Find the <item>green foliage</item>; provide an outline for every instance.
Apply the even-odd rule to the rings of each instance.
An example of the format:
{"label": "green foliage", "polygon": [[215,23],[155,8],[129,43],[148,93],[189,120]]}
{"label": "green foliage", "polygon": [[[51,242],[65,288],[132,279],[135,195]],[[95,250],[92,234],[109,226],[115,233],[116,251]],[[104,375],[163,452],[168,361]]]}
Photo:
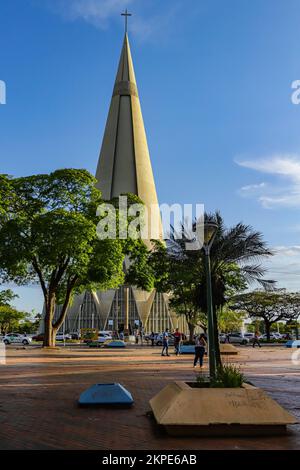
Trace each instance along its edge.
{"label": "green foliage", "polygon": [[[250,284],[254,282],[258,282],[264,285],[272,284],[271,281],[264,280],[265,269],[258,263],[272,254],[263,240],[261,233],[254,231],[251,226],[246,225],[241,222],[229,228],[226,227],[223,219],[219,212],[212,214],[205,214],[205,221],[218,224],[218,230],[212,246],[210,255],[212,282],[213,302],[215,311],[224,306],[233,296],[242,291]],[[200,281],[198,285],[197,300],[202,311],[207,311],[206,300],[206,285],[205,270],[202,269]],[[204,266],[204,255],[201,250],[200,256],[202,261],[202,266]]]}
{"label": "green foliage", "polygon": [[8,305],[0,305],[0,329],[1,333],[7,333],[11,331],[17,331],[19,327],[20,323],[20,321],[25,319],[27,315],[25,312],[21,312],[14,308]]}
{"label": "green foliage", "polygon": [[230,306],[224,306],[224,308],[220,309],[217,314],[219,330],[225,333],[227,333],[235,331],[239,331],[243,325],[243,321],[246,313],[232,310],[231,311]]}
{"label": "green foliage", "polygon": [[11,289],[7,289],[5,290],[0,291],[0,306],[3,306],[10,305],[11,301],[19,296],[15,295]]}
{"label": "green foliage", "polygon": [[[45,323],[48,329],[45,336],[50,344],[49,331],[60,327],[75,293],[96,289],[104,290],[117,287],[125,281],[123,267],[125,256],[133,256],[140,264],[140,268],[135,271],[139,275],[138,284],[153,284],[151,274],[148,279],[145,261],[146,253],[144,244],[139,240],[99,239],[96,230],[99,219],[96,215],[98,206],[104,203],[99,190],[95,186],[96,180],[87,170],[61,169],[51,173],[19,178],[14,178],[0,174],[0,278],[3,282],[12,281],[18,284],[40,283],[44,295],[46,311]],[[54,309],[56,304],[62,304],[61,316],[54,322]],[[138,202],[133,195],[130,202]]]}
{"label": "green foliage", "polygon": [[[264,330],[264,322],[261,320],[256,320],[251,323],[247,325],[247,331],[251,333],[259,332],[263,332]],[[246,312],[245,313],[246,315]]]}
{"label": "green foliage", "polygon": [[197,375],[196,380],[196,386],[200,388],[205,387],[209,387],[210,385],[210,381],[209,377],[205,375],[202,373],[201,373]]}
{"label": "green foliage", "polygon": [[238,311],[245,311],[249,317],[255,320],[261,320],[264,322],[266,334],[267,334],[269,339],[272,325],[280,321],[284,321],[291,322],[297,320],[300,314],[300,293],[293,293],[287,292],[283,289],[274,289],[270,291],[262,290],[258,290],[242,294],[235,297],[233,308]]}
{"label": "green foliage", "polygon": [[244,381],[244,375],[239,371],[241,370],[234,365],[226,364],[221,367],[218,367],[217,371],[216,378],[211,380],[210,385],[211,388],[241,388]]}
{"label": "green foliage", "polygon": [[245,379],[239,368],[232,364],[226,364],[217,368],[216,378],[212,379],[202,373],[198,374],[196,381],[196,387],[203,388],[201,387],[218,388],[241,388]]}
{"label": "green foliage", "polygon": [[[259,282],[264,285],[268,285],[272,283],[263,279],[265,271],[259,263],[264,258],[272,255],[260,233],[253,230],[250,226],[240,223],[230,228],[226,227],[220,213],[205,214],[205,222],[215,222],[219,227],[210,252],[212,290],[214,314],[215,334],[216,341],[218,341],[218,323],[217,314],[237,293],[242,292],[251,282]],[[170,304],[171,308],[179,315],[184,315],[192,331],[196,324],[206,328],[207,296],[205,257],[203,250],[186,250],[186,242],[190,242],[190,237],[182,228],[181,239],[173,231],[167,248],[159,246],[151,256],[151,262],[156,276],[156,288],[161,291],[172,293]],[[236,315],[232,314],[235,318],[235,323],[239,323]],[[221,357],[218,353],[218,363]],[[223,325],[226,320],[223,316]],[[225,310],[224,315],[229,311]]]}
{"label": "green foliage", "polygon": [[[8,289],[0,291],[0,332],[3,334],[10,332],[10,331],[19,332],[21,327],[27,322],[30,322],[30,316],[28,313],[19,311],[11,305],[12,300],[18,297],[12,290]],[[29,330],[25,330],[23,331],[30,332]]]}

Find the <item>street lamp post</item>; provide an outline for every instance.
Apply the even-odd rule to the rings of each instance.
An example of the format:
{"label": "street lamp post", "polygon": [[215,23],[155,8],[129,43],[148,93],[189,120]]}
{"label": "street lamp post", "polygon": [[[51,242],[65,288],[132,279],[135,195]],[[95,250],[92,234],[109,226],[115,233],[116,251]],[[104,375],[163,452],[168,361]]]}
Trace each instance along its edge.
{"label": "street lamp post", "polygon": [[205,255],[206,280],[207,290],[207,306],[208,328],[208,336],[209,358],[209,369],[210,377],[213,378],[216,376],[216,371],[217,367],[216,362],[216,349],[215,345],[214,324],[213,309],[212,294],[211,273],[210,254],[210,250],[214,240],[216,234],[218,229],[218,225],[212,222],[208,222],[204,224],[204,236],[203,247]]}
{"label": "street lamp post", "polygon": [[129,286],[125,285],[124,288],[124,337],[126,337],[126,339],[129,335]]}

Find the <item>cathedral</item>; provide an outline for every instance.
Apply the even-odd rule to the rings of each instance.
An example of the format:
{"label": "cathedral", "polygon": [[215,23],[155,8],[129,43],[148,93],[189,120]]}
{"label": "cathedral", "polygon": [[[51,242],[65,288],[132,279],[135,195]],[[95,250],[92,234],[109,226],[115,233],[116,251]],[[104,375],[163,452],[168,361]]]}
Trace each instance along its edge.
{"label": "cathedral", "polygon": [[[158,204],[156,190],[148,147],[133,64],[127,32],[124,39],[105,129],[96,173],[97,187],[101,190],[103,199],[108,200],[125,193],[132,193],[138,196],[144,203],[147,208]],[[186,330],[183,318],[177,317],[175,313],[170,310],[168,305],[169,295],[153,291],[149,292],[138,289],[134,286],[120,286],[119,288],[105,291],[87,292],[75,297],[67,315],[63,330],[67,332],[76,332],[83,328],[96,328],[100,330],[128,331],[130,334],[136,328],[142,328],[144,332],[162,332],[166,328],[172,329],[179,327],[182,332]],[[162,238],[161,218],[158,210],[155,218],[151,218],[152,229],[157,230],[158,237]]]}

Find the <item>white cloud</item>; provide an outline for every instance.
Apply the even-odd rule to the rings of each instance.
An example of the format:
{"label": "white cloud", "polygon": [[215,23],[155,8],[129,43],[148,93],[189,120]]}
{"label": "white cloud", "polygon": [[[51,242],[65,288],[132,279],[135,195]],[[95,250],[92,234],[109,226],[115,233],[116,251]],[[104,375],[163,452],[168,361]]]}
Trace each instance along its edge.
{"label": "white cloud", "polygon": [[56,0],[52,0],[51,3],[52,8],[66,19],[73,21],[80,19],[92,24],[97,27],[104,29],[108,27],[108,21],[112,16],[116,16],[126,9],[131,4],[136,0]]}
{"label": "white cloud", "polygon": [[51,10],[62,17],[67,21],[73,21],[82,20],[100,29],[106,29],[114,22],[121,21],[120,14],[127,8],[133,10],[133,18],[129,20],[129,31],[142,40],[155,39],[161,40],[162,36],[167,34],[171,23],[178,11],[182,6],[182,2],[178,0],[173,3],[172,7],[164,10],[161,7],[158,14],[153,14],[152,10],[147,9],[147,16],[145,16],[145,7],[151,7],[151,3],[141,3],[141,0],[47,0],[47,5]]}
{"label": "white cloud", "polygon": [[259,160],[254,160],[236,161],[241,166],[255,170],[264,173],[275,174],[288,177],[300,183],[300,155],[281,155]]}
{"label": "white cloud", "polygon": [[265,182],[261,182],[263,183],[257,184],[247,185],[241,188],[241,191],[250,191],[254,190],[256,191],[258,189],[264,188],[266,187],[266,183]]}
{"label": "white cloud", "polygon": [[261,204],[264,208],[287,207],[300,207],[300,155],[293,155],[287,154],[285,155],[277,155],[267,158],[256,160],[237,160],[236,162],[239,166],[254,170],[264,174],[273,175],[276,180],[271,184],[263,183],[252,185],[251,184],[240,188],[239,192],[242,196],[255,197]]}
{"label": "white cloud", "polygon": [[286,288],[291,291],[300,291],[300,245],[296,245],[292,246],[277,246],[273,248],[274,256],[264,263],[268,271],[265,276],[265,278],[272,279],[278,282],[276,287],[281,288]]}
{"label": "white cloud", "polygon": [[300,245],[296,245],[292,246],[278,246],[273,248],[274,251],[276,255],[281,255],[291,257],[296,256],[300,256]]}

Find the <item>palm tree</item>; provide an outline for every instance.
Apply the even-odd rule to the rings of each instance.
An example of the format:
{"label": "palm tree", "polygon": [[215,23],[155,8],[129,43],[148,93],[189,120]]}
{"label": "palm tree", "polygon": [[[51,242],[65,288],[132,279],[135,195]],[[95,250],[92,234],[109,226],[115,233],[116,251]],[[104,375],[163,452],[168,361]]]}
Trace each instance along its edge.
{"label": "palm tree", "polygon": [[[261,264],[264,259],[274,254],[268,247],[260,232],[254,231],[252,227],[241,222],[230,228],[226,228],[221,214],[217,211],[212,214],[205,214],[204,222],[214,222],[219,226],[210,252],[211,264],[212,288],[215,335],[215,342],[217,346],[217,364],[221,366],[221,360],[219,348],[217,316],[217,312],[228,302],[231,289],[235,291],[244,289],[247,285],[258,283],[265,288],[270,288],[275,282],[263,278],[266,271]],[[170,240],[168,244],[168,256],[176,262],[179,260],[188,266],[193,273],[194,280],[191,284],[191,299],[202,313],[207,311],[206,296],[206,281],[204,255],[203,250],[192,251],[186,249],[186,243],[194,240],[183,226],[180,238],[177,231],[171,230]]]}

